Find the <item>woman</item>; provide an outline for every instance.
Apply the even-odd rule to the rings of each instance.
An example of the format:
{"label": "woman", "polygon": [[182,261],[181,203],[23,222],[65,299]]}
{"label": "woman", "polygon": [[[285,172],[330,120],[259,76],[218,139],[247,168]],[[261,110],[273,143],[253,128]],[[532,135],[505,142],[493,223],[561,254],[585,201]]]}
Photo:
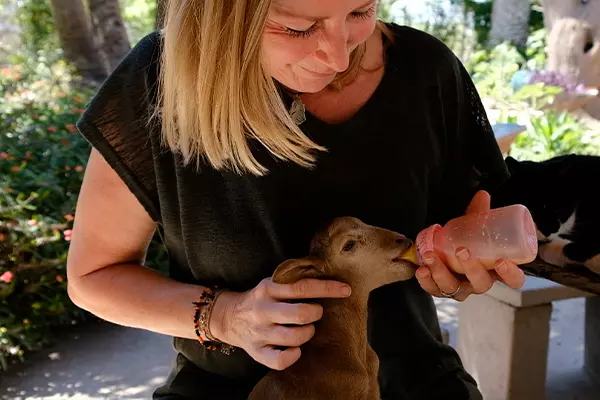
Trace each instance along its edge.
{"label": "woman", "polygon": [[[337,216],[350,215],[413,237],[427,225],[463,214],[477,190],[499,186],[508,174],[472,82],[457,58],[439,41],[417,30],[376,22],[376,0],[223,0],[207,2],[170,0],[164,32],[150,34],[137,45],[102,86],[77,125],[93,147],[80,195],[68,261],[69,293],[75,303],[106,320],[173,336],[178,358],[165,385],[154,393],[156,399],[243,399],[269,368],[284,369],[300,357],[299,346],[311,338],[321,311],[317,305],[289,303],[290,299],[349,296],[348,287],[338,282],[302,281],[295,285],[275,285],[267,278],[284,259],[305,256],[312,236],[320,226]],[[460,255],[465,261],[466,276],[456,277],[433,255],[417,273],[417,279],[381,288],[372,294],[369,318],[369,340],[380,358],[382,398],[465,399],[480,398],[474,380],[465,372],[455,351],[442,343],[432,296],[452,296],[462,302],[471,292],[484,293],[496,278],[520,288],[525,277],[513,263],[499,263],[496,274],[489,273],[464,250]],[[147,246],[157,228],[170,256],[169,278],[143,267]],[[490,207],[485,194],[473,201],[473,207]],[[204,290],[215,285],[224,289],[216,299]],[[196,305],[191,304],[203,293],[207,296]],[[221,343],[235,347],[229,355]]]}

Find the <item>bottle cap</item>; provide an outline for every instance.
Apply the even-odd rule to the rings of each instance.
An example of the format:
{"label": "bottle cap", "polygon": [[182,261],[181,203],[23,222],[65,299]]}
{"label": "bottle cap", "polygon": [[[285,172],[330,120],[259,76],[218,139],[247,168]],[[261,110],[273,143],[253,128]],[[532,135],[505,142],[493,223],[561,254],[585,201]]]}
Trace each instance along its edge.
{"label": "bottle cap", "polygon": [[423,260],[422,258],[425,253],[435,251],[435,234],[443,230],[443,227],[439,224],[435,224],[421,231],[417,236],[416,242],[418,251],[418,258],[419,264],[423,264]]}

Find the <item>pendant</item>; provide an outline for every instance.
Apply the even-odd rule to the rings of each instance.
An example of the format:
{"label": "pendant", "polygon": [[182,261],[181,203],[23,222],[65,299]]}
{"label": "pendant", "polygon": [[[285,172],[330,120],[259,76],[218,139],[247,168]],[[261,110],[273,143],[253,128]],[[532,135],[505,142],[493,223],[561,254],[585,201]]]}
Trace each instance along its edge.
{"label": "pendant", "polygon": [[305,106],[299,96],[300,95],[296,95],[289,111],[291,117],[297,125],[300,125],[306,121]]}

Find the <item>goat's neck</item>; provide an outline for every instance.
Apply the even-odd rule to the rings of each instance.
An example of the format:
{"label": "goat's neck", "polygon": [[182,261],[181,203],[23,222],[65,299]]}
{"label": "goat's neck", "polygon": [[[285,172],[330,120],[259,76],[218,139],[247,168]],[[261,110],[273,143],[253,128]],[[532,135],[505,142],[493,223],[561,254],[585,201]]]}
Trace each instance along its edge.
{"label": "goat's neck", "polygon": [[350,348],[354,350],[351,354],[359,358],[356,361],[361,363],[366,362],[368,345],[367,340],[367,323],[368,311],[367,307],[369,291],[358,288],[353,288],[352,294],[349,298],[343,299],[326,299],[323,304],[323,316],[319,323],[319,326],[313,338],[310,342],[326,351],[327,346],[337,348],[341,347]]}

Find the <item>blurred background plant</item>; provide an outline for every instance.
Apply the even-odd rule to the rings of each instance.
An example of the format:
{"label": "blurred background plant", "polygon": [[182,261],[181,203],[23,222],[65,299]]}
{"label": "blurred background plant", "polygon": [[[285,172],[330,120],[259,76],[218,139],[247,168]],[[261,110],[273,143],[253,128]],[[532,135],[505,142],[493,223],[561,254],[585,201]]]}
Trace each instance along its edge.
{"label": "blurred background plant", "polygon": [[[68,298],[65,266],[78,192],[83,178],[90,147],[74,126],[97,86],[83,84],[76,67],[65,59],[56,30],[52,9],[47,1],[29,0],[16,2],[2,0],[5,13],[0,20],[1,41],[0,64],[0,191],[0,369],[7,369],[12,362],[22,360],[28,351],[36,350],[52,341],[53,335],[63,327],[70,326],[94,317],[76,307]],[[121,2],[128,32],[134,42],[153,29],[156,3],[140,0],[131,0]],[[149,251],[149,266],[166,274],[166,256],[160,240],[155,238]]]}
{"label": "blurred background plant", "polygon": [[[61,327],[76,324],[91,317],[71,303],[66,293],[65,263],[78,193],[90,148],[76,130],[75,123],[94,91],[123,55],[145,35],[161,25],[158,10],[165,5],[163,0],[0,0],[0,184],[0,366],[4,368],[52,340],[52,334]],[[519,71],[543,71],[547,62],[546,35],[541,7],[538,1],[515,2],[483,0],[380,0],[379,17],[384,20],[412,26],[430,33],[448,44],[467,66],[483,100],[491,123],[517,123],[527,128],[513,143],[509,153],[519,159],[545,159],[565,153],[599,153],[598,130],[593,130],[583,121],[571,115],[554,111],[547,106],[563,89],[559,86],[525,82],[515,87],[514,78]],[[147,259],[147,265],[167,274],[167,256],[157,236],[152,242]],[[112,43],[124,43],[115,54]]]}

